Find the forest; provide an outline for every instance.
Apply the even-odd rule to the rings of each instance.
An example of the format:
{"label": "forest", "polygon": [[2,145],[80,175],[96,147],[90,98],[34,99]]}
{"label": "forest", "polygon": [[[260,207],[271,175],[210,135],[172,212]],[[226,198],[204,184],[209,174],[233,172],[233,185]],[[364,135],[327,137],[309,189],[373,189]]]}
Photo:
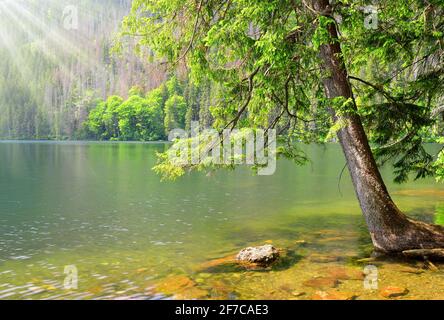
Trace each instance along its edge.
{"label": "forest", "polygon": [[[79,1],[81,22],[78,30],[66,30],[63,26],[63,5],[47,2],[43,4],[23,1],[26,5],[30,19],[24,19],[20,28],[14,27],[20,17],[18,4],[2,8],[0,26],[5,45],[0,48],[0,138],[5,139],[26,139],[75,140],[81,139],[149,141],[166,139],[166,132],[174,125],[185,129],[185,116],[194,120],[198,118],[207,126],[211,124],[211,90],[209,84],[194,85],[183,72],[178,81],[175,72],[170,72],[153,62],[134,53],[130,43],[124,52],[114,53],[115,41],[121,20],[130,11],[131,1],[127,0]],[[120,123],[121,129],[106,127],[115,125],[108,120],[98,119],[102,109],[107,109],[108,116]],[[125,100],[125,105],[119,109],[122,114],[113,114],[115,105],[119,99]],[[152,122],[154,127],[149,124],[140,124],[146,120]],[[48,20],[47,24],[40,23],[39,19]],[[148,100],[143,101],[135,96],[142,96]],[[161,102],[157,102],[159,94],[163,97]]]}
{"label": "forest", "polygon": [[127,94],[130,88],[137,84],[145,89],[157,87],[163,82],[164,73],[148,61],[140,59],[133,54],[128,54],[117,57],[112,54],[113,39],[122,18],[129,12],[131,1],[115,0],[77,1],[78,28],[72,30],[64,26],[64,10],[69,2],[37,1],[24,1],[20,0],[1,4],[0,17],[0,28],[2,43],[0,50],[0,137],[7,139],[78,139],[83,124],[90,110],[95,107],[99,98],[103,99],[114,94]]}
{"label": "forest", "polygon": [[[170,70],[154,61],[153,53],[140,48],[136,41],[119,27],[122,20],[131,10],[131,0],[109,0],[105,1],[79,1],[81,12],[98,13],[83,16],[79,30],[66,30],[61,24],[63,6],[45,2],[43,6],[29,3],[27,14],[33,19],[25,19],[20,28],[12,27],[19,17],[14,11],[19,9],[20,1],[17,6],[6,7],[2,9],[1,30],[6,45],[0,48],[1,91],[0,98],[0,138],[5,139],[108,140],[153,141],[166,139],[168,131],[175,127],[188,128],[191,121],[199,121],[203,127],[211,127],[218,112],[217,105],[220,101],[220,93],[217,89],[218,83],[209,77],[198,81],[187,71],[183,64],[174,70]],[[321,124],[328,115],[319,113],[313,122],[304,124],[315,140],[319,142],[334,140],[334,136],[321,128]],[[423,129],[420,134],[424,142],[438,142],[442,132],[443,117],[437,111],[433,116],[434,125]],[[370,59],[360,71],[363,78],[375,74],[375,66]],[[417,62],[419,68],[425,61],[437,63],[435,56],[427,55]],[[388,54],[391,39],[386,41],[380,54]],[[48,25],[37,22],[43,17],[48,20]],[[126,39],[123,51],[115,48],[122,46],[122,38]],[[248,33],[258,32],[250,24]],[[298,140],[305,141],[306,137],[302,134]],[[369,136],[378,144],[378,137]],[[435,37],[440,35],[440,31],[433,31]],[[118,36],[119,32],[126,37]]]}
{"label": "forest", "polygon": [[79,136],[85,139],[120,141],[154,141],[167,140],[169,132],[174,129],[189,129],[191,121],[199,121],[204,124],[211,125],[212,119],[210,109],[211,91],[209,86],[198,86],[185,82],[181,82],[174,76],[159,87],[146,93],[139,87],[134,87],[130,89],[126,100],[119,96],[110,96],[104,101],[98,101],[90,111],[80,130]]}

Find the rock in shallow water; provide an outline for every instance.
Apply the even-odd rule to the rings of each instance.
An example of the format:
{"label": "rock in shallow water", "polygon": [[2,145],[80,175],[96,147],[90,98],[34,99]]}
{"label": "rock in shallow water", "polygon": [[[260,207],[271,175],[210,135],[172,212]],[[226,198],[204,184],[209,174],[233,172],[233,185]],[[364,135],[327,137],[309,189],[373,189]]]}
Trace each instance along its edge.
{"label": "rock in shallow water", "polygon": [[174,294],[181,291],[187,290],[195,286],[197,284],[192,280],[184,275],[172,275],[165,278],[163,279],[156,284],[156,289],[160,292],[166,294]]}
{"label": "rock in shallow water", "polygon": [[357,296],[356,294],[347,292],[333,291],[316,291],[316,292],[312,297],[313,300],[354,300]]}
{"label": "rock in shallow water", "polygon": [[300,291],[295,291],[291,292],[291,295],[296,297],[300,297],[306,295],[306,292]]}
{"label": "rock in shallow water", "polygon": [[332,288],[336,287],[340,284],[339,280],[332,277],[316,277],[309,280],[303,282],[303,286],[321,289],[326,288]]}
{"label": "rock in shallow water", "polygon": [[159,293],[166,295],[174,295],[175,299],[184,300],[203,299],[208,297],[209,292],[198,287],[196,282],[184,275],[173,275],[161,280],[155,287],[155,290]]}
{"label": "rock in shallow water", "polygon": [[333,278],[340,280],[362,280],[364,279],[364,275],[361,271],[349,268],[339,267],[332,267],[328,268],[327,273]]}
{"label": "rock in shallow water", "polygon": [[388,286],[388,287],[383,288],[380,293],[383,297],[388,298],[393,298],[403,296],[405,295],[410,291],[406,288],[392,286]]}
{"label": "rock in shallow water", "polygon": [[311,254],[308,258],[310,262],[317,263],[330,263],[339,261],[341,258],[337,256],[314,253],[315,254]]}
{"label": "rock in shallow water", "polygon": [[241,262],[254,263],[262,265],[268,265],[275,261],[279,258],[279,251],[272,245],[268,244],[263,246],[255,247],[249,247],[242,250],[239,253],[236,257],[236,261],[237,260]]}

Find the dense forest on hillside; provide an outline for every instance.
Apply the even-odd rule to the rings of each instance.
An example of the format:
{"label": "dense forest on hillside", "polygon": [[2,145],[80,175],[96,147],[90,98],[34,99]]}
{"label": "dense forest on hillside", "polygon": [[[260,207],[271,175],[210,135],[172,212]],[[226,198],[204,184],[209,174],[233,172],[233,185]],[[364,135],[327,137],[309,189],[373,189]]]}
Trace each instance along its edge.
{"label": "dense forest on hillside", "polygon": [[185,128],[190,121],[201,119],[201,124],[211,126],[212,118],[210,114],[211,96],[210,85],[204,84],[194,85],[182,71],[181,80],[176,79],[175,71],[168,71],[157,63],[152,62],[149,55],[136,55],[130,38],[118,53],[114,51],[116,37],[123,17],[128,14],[131,6],[131,0],[83,0],[76,3],[78,10],[78,29],[65,29],[66,9],[70,7],[68,2],[18,1],[7,5],[0,3],[0,36],[2,40],[0,50],[0,139],[87,139],[110,140],[158,140],[166,138],[166,132],[174,126]]}
{"label": "dense forest on hillside", "polygon": [[[98,99],[103,99],[114,94],[126,95],[132,86],[137,85],[145,90],[157,87],[164,81],[165,72],[145,59],[141,59],[132,53],[131,46],[122,54],[118,56],[112,53],[113,42],[121,20],[130,11],[131,0],[83,0],[75,2],[76,13],[69,11],[71,3],[64,1],[16,1],[0,2],[0,137],[14,139],[73,139],[80,138],[80,131],[90,109],[96,106]],[[70,14],[75,14],[78,24],[75,29],[64,25]]]}
{"label": "dense forest on hillside", "polygon": [[[155,60],[153,53],[147,48],[139,45],[137,36],[117,37],[120,31],[125,30],[121,20],[131,11],[131,0],[83,0],[76,3],[78,22],[78,28],[67,28],[64,24],[70,3],[65,1],[57,2],[18,0],[0,4],[0,135],[0,139],[77,139],[146,141],[166,139],[168,131],[176,127],[187,128],[192,120],[198,120],[204,128],[213,125],[213,117],[221,114],[217,106],[225,97],[218,95],[217,86],[208,79],[192,81],[186,68],[171,69]],[[328,114],[318,114],[317,119],[322,123],[310,122],[300,122],[301,130],[322,142],[332,137],[320,129]],[[423,131],[424,141],[436,141],[442,130],[442,121],[438,120],[431,130]],[[361,74],[371,77],[375,64],[368,61],[368,67],[361,68]],[[378,138],[370,135],[372,141]]]}

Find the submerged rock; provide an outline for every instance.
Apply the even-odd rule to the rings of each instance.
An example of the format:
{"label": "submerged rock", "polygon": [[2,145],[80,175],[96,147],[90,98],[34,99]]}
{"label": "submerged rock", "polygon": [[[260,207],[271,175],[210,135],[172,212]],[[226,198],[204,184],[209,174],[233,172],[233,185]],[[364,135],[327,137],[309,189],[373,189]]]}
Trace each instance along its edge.
{"label": "submerged rock", "polygon": [[209,292],[208,291],[201,288],[196,287],[192,287],[188,289],[175,294],[175,298],[179,300],[199,300],[208,298],[209,294]]}
{"label": "submerged rock", "polygon": [[220,273],[235,272],[242,271],[243,267],[239,265],[238,261],[236,259],[236,254],[231,255],[220,258],[212,259],[204,262],[198,265],[193,270],[198,273],[203,273],[209,275],[213,273]]}
{"label": "submerged rock", "polygon": [[383,288],[380,293],[381,295],[382,296],[386,298],[393,298],[405,295],[410,291],[406,288],[392,286],[388,286],[388,287]]}
{"label": "submerged rock", "polygon": [[306,292],[300,291],[295,291],[291,292],[291,295],[296,297],[300,297],[306,295]]}
{"label": "submerged rock", "polygon": [[340,283],[341,282],[337,279],[332,277],[318,277],[311,279],[304,282],[303,283],[304,286],[311,287],[319,289],[326,288],[333,288],[339,285]]}
{"label": "submerged rock", "polygon": [[410,267],[406,266],[408,267],[403,267],[399,270],[404,273],[415,274],[421,274],[425,272],[426,271],[420,268]]}
{"label": "submerged rock", "polygon": [[216,299],[230,299],[230,297],[234,294],[232,286],[225,281],[221,280],[213,280],[207,285],[211,288],[210,292],[211,294],[211,298]]}
{"label": "submerged rock", "polygon": [[314,295],[312,297],[313,300],[353,300],[357,298],[357,295],[352,293],[347,292],[333,291],[316,291]]}
{"label": "submerged rock", "polygon": [[362,280],[364,279],[364,275],[361,271],[353,269],[340,267],[332,267],[327,270],[327,273],[333,278],[340,280]]}
{"label": "submerged rock", "polygon": [[198,269],[201,270],[209,269],[223,265],[230,264],[232,264],[236,262],[236,256],[234,255],[230,255],[224,257],[210,260],[200,264]]}
{"label": "submerged rock", "polygon": [[308,258],[310,262],[319,263],[327,263],[336,262],[340,260],[341,258],[337,256],[320,254],[318,253],[312,253]]}
{"label": "submerged rock", "polygon": [[252,263],[257,264],[262,266],[266,266],[272,263],[278,259],[280,255],[278,250],[270,244],[265,245],[257,247],[249,247],[242,250],[239,253],[236,257],[236,260],[241,262]]}
{"label": "submerged rock", "polygon": [[197,284],[192,280],[184,275],[174,275],[163,279],[159,282],[157,283],[156,287],[157,291],[158,291],[165,294],[175,294],[179,292],[187,290],[195,286]]}
{"label": "submerged rock", "polygon": [[163,279],[158,283],[156,285],[154,289],[157,293],[160,293],[164,295],[173,295],[175,299],[184,300],[202,299],[208,297],[209,292],[203,289],[198,287],[196,282],[184,275],[173,275]]}

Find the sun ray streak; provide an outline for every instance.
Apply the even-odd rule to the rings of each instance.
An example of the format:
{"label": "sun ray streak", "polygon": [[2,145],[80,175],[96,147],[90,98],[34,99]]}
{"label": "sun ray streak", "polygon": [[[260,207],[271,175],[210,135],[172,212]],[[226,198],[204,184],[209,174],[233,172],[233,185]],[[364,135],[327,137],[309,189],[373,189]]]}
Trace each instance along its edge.
{"label": "sun ray streak", "polygon": [[14,44],[14,42],[8,34],[0,27],[0,38],[1,42],[8,52],[12,62],[17,70],[18,70],[21,76],[24,80],[29,78],[31,74],[31,70],[27,65],[21,53],[19,48]]}
{"label": "sun ray streak", "polygon": [[46,35],[46,39],[53,45],[65,53],[69,55],[74,56],[82,63],[89,67],[97,67],[97,63],[87,55],[86,56],[85,52],[75,45],[68,39],[61,34],[56,28],[51,28],[43,22],[26,8],[19,4],[14,2],[10,5],[16,12],[16,14],[20,15],[24,18],[35,27],[42,31]]}
{"label": "sun ray streak", "polygon": [[12,19],[14,23],[20,27],[25,33],[31,36],[34,41],[32,42],[32,46],[40,50],[41,53],[50,61],[54,64],[61,68],[64,74],[68,75],[72,74],[65,62],[58,56],[56,50],[52,49],[45,40],[41,38],[37,32],[29,27],[13,12],[2,3],[0,3],[1,10],[8,15],[8,17]]}

